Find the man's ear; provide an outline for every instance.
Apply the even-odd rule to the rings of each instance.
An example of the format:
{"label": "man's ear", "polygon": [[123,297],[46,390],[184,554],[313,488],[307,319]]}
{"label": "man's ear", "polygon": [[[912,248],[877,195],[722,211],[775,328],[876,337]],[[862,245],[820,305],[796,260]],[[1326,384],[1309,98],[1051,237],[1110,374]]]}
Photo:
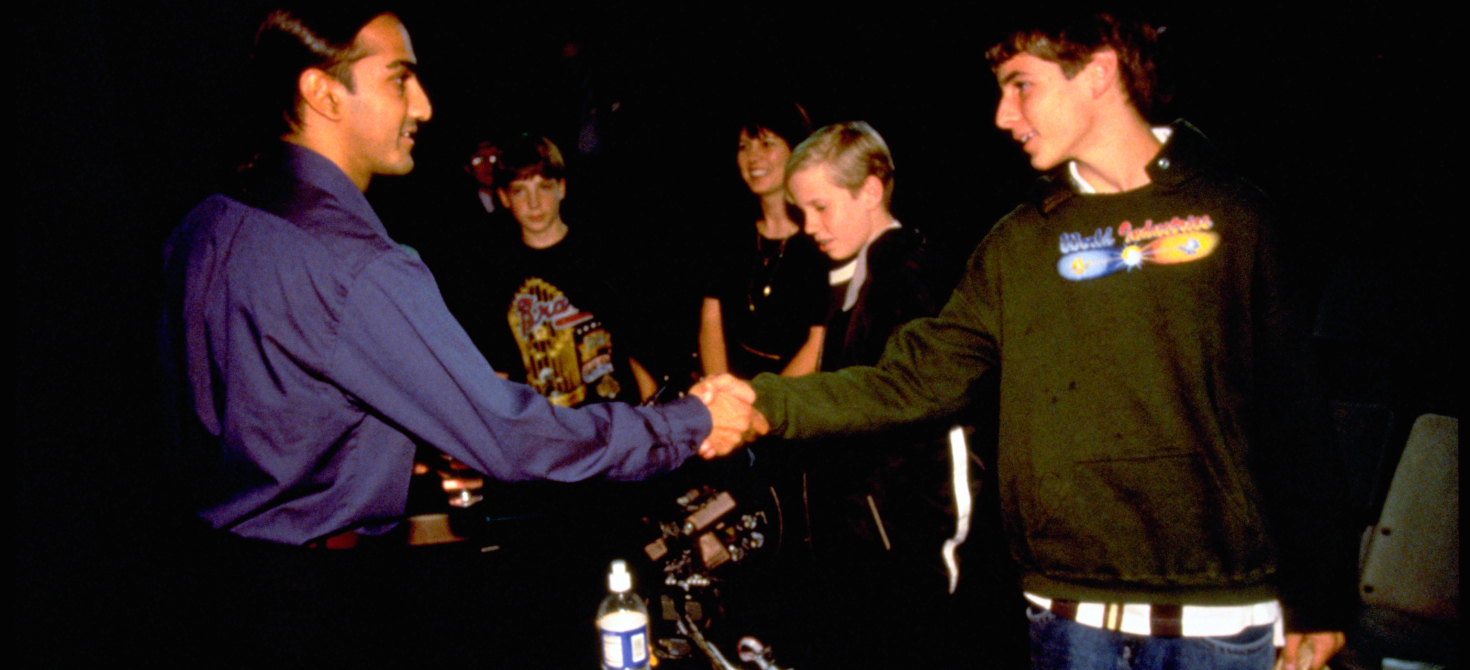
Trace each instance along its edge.
{"label": "man's ear", "polygon": [[1088,78],[1089,90],[1094,98],[1101,97],[1115,85],[1121,90],[1122,84],[1119,78],[1118,61],[1116,52],[1110,48],[1104,48],[1093,54],[1092,59],[1085,67],[1084,71]]}
{"label": "man's ear", "polygon": [[336,121],[341,119],[339,92],[343,85],[324,71],[316,68],[308,68],[301,73],[298,79],[298,89],[303,103],[309,110],[331,121]]}
{"label": "man's ear", "polygon": [[503,207],[508,209],[511,208],[511,200],[506,189],[497,187],[496,192],[497,198]]}

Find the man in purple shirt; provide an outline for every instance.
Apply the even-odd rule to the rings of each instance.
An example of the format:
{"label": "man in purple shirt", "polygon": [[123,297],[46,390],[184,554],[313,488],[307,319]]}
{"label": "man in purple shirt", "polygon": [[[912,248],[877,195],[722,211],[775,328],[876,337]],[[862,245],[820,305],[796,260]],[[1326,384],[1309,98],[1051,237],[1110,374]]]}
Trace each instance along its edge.
{"label": "man in purple shirt", "polygon": [[[192,409],[187,436],[215,452],[212,483],[201,516],[214,526],[242,536],[299,545],[344,531],[380,532],[402,515],[416,441],[432,446],[499,480],[639,479],[677,467],[711,433],[711,413],[691,398],[655,409],[610,405],[572,412],[553,407],[529,387],[500,380],[446,309],[428,269],[394,244],[362,194],[374,175],[408,173],[417,125],[429,119],[432,108],[415,75],[416,59],[404,25],[391,13],[372,16],[337,53],[315,54],[297,35],[313,29],[297,13],[275,12],[259,35],[255,63],[261,83],[294,82],[280,145],[263,154],[245,176],[243,194],[211,196],[192,211],[168,241],[165,266],[170,285],[168,323],[170,351]],[[315,45],[331,45],[332,35],[320,35]]]}
{"label": "man in purple shirt", "polygon": [[[410,172],[416,129],[431,116],[431,106],[415,74],[416,58],[404,25],[391,13],[345,10],[330,14],[283,10],[272,13],[258,33],[253,63],[258,95],[279,124],[277,145],[263,152],[245,173],[238,194],[211,196],[195,208],[172,234],[165,249],[165,354],[179,409],[176,428],[184,455],[202,460],[198,515],[236,546],[284,560],[296,567],[322,564],[319,554],[282,545],[322,546],[345,534],[380,535],[403,516],[416,445],[427,444],[499,480],[641,479],[676,467],[699,448],[711,453],[736,441],[739,409],[722,398],[711,411],[693,397],[650,409],[610,403],[576,410],[553,406],[531,388],[500,379],[447,310],[429,270],[392,241],[363,195],[374,175]],[[316,592],[296,594],[310,602]]]}

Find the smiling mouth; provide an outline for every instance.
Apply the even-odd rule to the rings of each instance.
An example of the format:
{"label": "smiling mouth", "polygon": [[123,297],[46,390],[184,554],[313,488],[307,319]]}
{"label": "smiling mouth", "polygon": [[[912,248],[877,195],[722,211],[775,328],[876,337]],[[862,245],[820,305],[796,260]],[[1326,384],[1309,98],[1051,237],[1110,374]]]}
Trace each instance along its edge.
{"label": "smiling mouth", "polygon": [[1017,140],[1019,143],[1024,144],[1037,135],[1036,131],[1030,131],[1020,136]]}

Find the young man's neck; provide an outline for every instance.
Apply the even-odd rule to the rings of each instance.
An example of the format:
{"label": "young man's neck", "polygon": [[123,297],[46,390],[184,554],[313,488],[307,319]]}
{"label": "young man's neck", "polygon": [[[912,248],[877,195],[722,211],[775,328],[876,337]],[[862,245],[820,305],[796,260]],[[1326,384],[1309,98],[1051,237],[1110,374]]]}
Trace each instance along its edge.
{"label": "young man's neck", "polygon": [[761,203],[763,218],[757,224],[758,234],[768,239],[784,239],[800,232],[800,228],[787,216],[787,208],[783,190],[779,190],[773,193],[761,196]]}
{"label": "young man's neck", "polygon": [[1159,151],[1162,145],[1147,122],[1130,106],[1125,112],[1101,119],[1095,135],[1100,140],[1087,150],[1080,152],[1074,159],[1078,174],[1098,193],[1116,193],[1134,190],[1151,183],[1146,168]]}
{"label": "young man's neck", "polygon": [[569,230],[566,224],[559,218],[546,228],[539,231],[529,231],[524,228],[522,230],[522,240],[525,245],[534,249],[547,249],[561,242],[566,236]]}
{"label": "young man's neck", "polygon": [[872,215],[870,222],[870,232],[868,242],[870,244],[889,230],[899,227],[897,220],[893,217],[891,213],[885,209]]}

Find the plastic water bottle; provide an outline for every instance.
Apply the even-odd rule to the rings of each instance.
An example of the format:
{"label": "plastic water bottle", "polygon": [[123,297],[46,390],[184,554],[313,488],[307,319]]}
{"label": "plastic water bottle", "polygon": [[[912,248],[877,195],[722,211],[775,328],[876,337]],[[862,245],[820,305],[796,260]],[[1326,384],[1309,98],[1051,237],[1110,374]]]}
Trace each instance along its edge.
{"label": "plastic water bottle", "polygon": [[648,668],[650,663],[650,647],[647,610],[643,602],[631,589],[631,576],[624,561],[614,560],[608,578],[609,593],[598,608],[597,621],[603,649],[603,669],[608,670],[639,670]]}

